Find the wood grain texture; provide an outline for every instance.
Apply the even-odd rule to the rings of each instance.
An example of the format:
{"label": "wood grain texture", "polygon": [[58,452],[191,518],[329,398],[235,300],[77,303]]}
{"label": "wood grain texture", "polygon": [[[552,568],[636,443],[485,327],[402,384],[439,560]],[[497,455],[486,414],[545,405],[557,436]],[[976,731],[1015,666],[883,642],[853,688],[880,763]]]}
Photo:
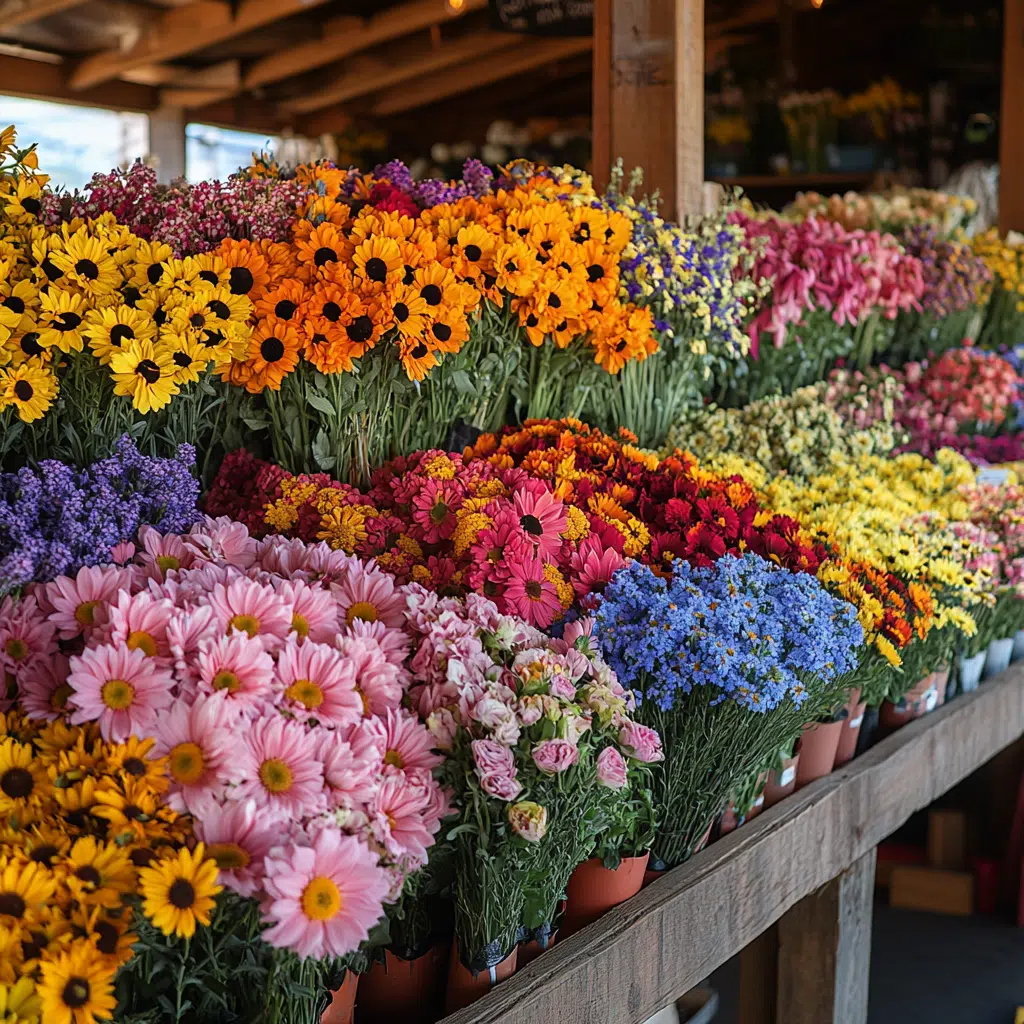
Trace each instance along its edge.
{"label": "wood grain texture", "polygon": [[998,678],[898,731],[844,768],[816,782],[664,876],[633,899],[553,949],[472,1006],[446,1019],[446,1024],[528,1024],[556,1020],[561,1024],[638,1024],[694,986],[765,931],[799,901],[841,874],[908,819],[1024,733],[1024,666],[1015,666]]}
{"label": "wood grain texture", "polygon": [[1004,0],[1002,88],[1000,118],[1000,152],[999,225],[1000,233],[1004,235],[1010,230],[1024,231],[1024,0]]}
{"label": "wood grain texture", "polygon": [[867,1024],[874,883],[877,850],[873,848],[839,877],[839,921],[834,986],[833,1021],[837,1024]]}

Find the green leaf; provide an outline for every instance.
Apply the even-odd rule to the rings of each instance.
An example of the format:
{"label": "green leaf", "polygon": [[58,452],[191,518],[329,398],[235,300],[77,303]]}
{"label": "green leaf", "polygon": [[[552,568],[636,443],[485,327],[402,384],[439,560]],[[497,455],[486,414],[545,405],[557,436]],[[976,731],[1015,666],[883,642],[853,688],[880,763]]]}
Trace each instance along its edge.
{"label": "green leaf", "polygon": [[270,426],[270,422],[266,419],[260,417],[248,415],[243,415],[241,419],[249,429],[255,432],[265,430]]}
{"label": "green leaf", "polygon": [[459,394],[466,395],[472,394],[476,391],[473,382],[468,373],[464,370],[458,369],[452,375],[452,382],[456,390]]}
{"label": "green leaf", "polygon": [[322,428],[318,432],[312,444],[312,452],[314,460],[321,470],[328,472],[333,469],[336,463],[336,457],[332,454],[328,436]]}
{"label": "green leaf", "polygon": [[335,408],[331,402],[326,396],[319,393],[311,387],[307,387],[306,392],[306,400],[308,404],[321,413],[333,419],[336,414]]}

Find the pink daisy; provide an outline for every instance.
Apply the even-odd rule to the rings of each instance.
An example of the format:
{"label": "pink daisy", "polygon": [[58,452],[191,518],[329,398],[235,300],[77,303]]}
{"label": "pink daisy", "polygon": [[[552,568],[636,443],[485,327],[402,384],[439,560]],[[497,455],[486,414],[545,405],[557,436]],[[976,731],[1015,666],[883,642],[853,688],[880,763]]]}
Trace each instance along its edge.
{"label": "pink daisy", "polygon": [[362,699],[365,714],[382,715],[390,708],[396,708],[400,705],[403,694],[403,674],[397,667],[388,661],[376,640],[366,637],[349,636],[338,638],[337,646],[343,655],[352,661],[355,672],[355,682]]}
{"label": "pink daisy", "polygon": [[324,542],[307,546],[305,569],[313,579],[321,581],[326,584],[343,581],[354,567],[362,569],[363,563],[358,557],[339,550],[333,550]]}
{"label": "pink daisy", "polygon": [[363,715],[363,699],[355,686],[356,674],[354,663],[335,649],[323,644],[308,642],[301,645],[294,643],[286,644],[278,654],[276,677],[277,690],[282,691],[283,702],[299,719],[312,718],[324,725],[339,727],[356,724]]}
{"label": "pink daisy", "polygon": [[227,780],[226,768],[233,753],[234,739],[225,700],[219,695],[214,697],[199,696],[191,707],[180,701],[156,719],[153,732],[157,755],[167,757],[167,770],[171,783],[168,801],[172,809],[185,813],[200,813],[209,805],[216,792]]}
{"label": "pink daisy", "polygon": [[316,836],[311,847],[294,846],[266,857],[264,885],[267,894],[264,906],[264,921],[271,926],[261,934],[263,939],[274,946],[293,950],[300,957],[340,957],[354,951],[368,936],[383,914],[383,900],[389,889],[388,877],[378,865],[376,856],[357,838],[328,829]]}
{"label": "pink daisy", "polygon": [[273,699],[274,661],[264,649],[258,639],[251,639],[244,633],[234,633],[203,642],[194,662],[197,690],[209,694],[223,694],[227,706],[248,716],[261,713]]}
{"label": "pink daisy", "polygon": [[552,559],[557,556],[562,544],[562,532],[566,529],[567,515],[564,504],[546,489],[536,492],[523,488],[517,490],[514,496],[515,509],[519,519],[519,524],[533,544],[537,554],[543,559]]}
{"label": "pink daisy", "polygon": [[300,642],[306,639],[319,643],[331,643],[338,632],[338,612],[336,602],[330,591],[317,586],[312,586],[300,580],[283,580],[275,576],[270,582],[280,596],[292,606],[292,632]]}
{"label": "pink daisy", "polygon": [[140,527],[138,535],[144,550],[139,553],[136,562],[144,571],[147,576],[157,580],[163,580],[169,571],[190,568],[194,562],[196,557],[194,550],[186,545],[179,535],[172,534],[164,535],[151,526],[145,525]]}
{"label": "pink daisy", "polygon": [[456,513],[464,501],[464,489],[453,480],[426,479],[412,499],[412,520],[417,526],[417,539],[430,544],[450,538],[457,524]]}
{"label": "pink daisy", "polygon": [[129,650],[139,649],[147,656],[168,664],[171,654],[166,630],[175,606],[167,598],[157,598],[145,591],[132,595],[122,591],[117,596],[117,602],[108,607],[107,618],[102,635],[106,642],[126,645]]}
{"label": "pink daisy", "polygon": [[626,559],[613,548],[603,547],[599,538],[591,535],[582,541],[577,551],[573,553],[570,564],[574,577],[572,581],[576,593],[582,597],[592,592],[601,592],[616,572],[627,564]]}
{"label": "pink daisy", "polygon": [[410,638],[402,629],[388,627],[382,622],[371,623],[357,618],[349,628],[349,635],[353,636],[370,638],[376,641],[388,661],[404,672],[404,666],[409,654]]}
{"label": "pink daisy", "polygon": [[194,525],[185,539],[185,544],[193,550],[195,554],[211,562],[224,563],[246,570],[255,563],[257,544],[256,540],[250,536],[245,526],[226,517],[214,519],[208,517],[202,522]]}
{"label": "pink daisy", "polygon": [[375,839],[391,857],[396,859],[407,856],[421,865],[426,863],[428,848],[433,845],[433,834],[427,826],[427,814],[433,803],[425,785],[419,780],[411,780],[399,773],[391,773],[384,778],[369,806],[371,830]]}
{"label": "pink daisy", "polygon": [[288,818],[297,818],[319,811],[325,803],[323,792],[323,767],[318,755],[317,736],[301,724],[281,717],[257,720],[249,730],[243,732],[243,744],[236,754],[238,764],[235,777],[239,784],[234,796],[239,799],[255,799],[260,809],[270,809]]}
{"label": "pink daisy", "polygon": [[414,769],[433,769],[444,760],[433,751],[434,744],[432,736],[423,724],[415,717],[402,709],[388,709],[386,716],[386,750],[383,758],[384,764],[402,771]]}
{"label": "pink daisy", "polygon": [[134,556],[136,552],[136,545],[130,541],[122,541],[112,546],[110,550],[111,561],[117,565],[122,566],[129,562]]}
{"label": "pink daisy", "polygon": [[263,571],[291,579],[296,577],[304,578],[306,574],[308,544],[300,539],[274,534],[256,543],[256,563]]}
{"label": "pink daisy", "polygon": [[98,721],[103,739],[121,743],[133,734],[142,737],[151,734],[156,716],[171,705],[171,675],[139,649],[130,650],[124,646],[103,645],[87,649],[71,659],[68,682],[73,692],[67,701],[72,711],[70,722],[76,724]]}
{"label": "pink daisy", "polygon": [[18,703],[30,719],[50,721],[63,717],[72,689],[68,683],[69,659],[64,654],[56,653],[50,657],[33,662],[18,679]]}
{"label": "pink daisy", "polygon": [[[375,792],[376,780],[381,764],[381,753],[374,734],[358,726],[343,740],[341,732],[322,730],[320,738],[320,755],[323,762],[325,782],[331,807],[353,810],[367,803]],[[375,719],[366,719],[367,723],[380,723]]]}
{"label": "pink daisy", "polygon": [[254,801],[229,802],[210,808],[202,817],[194,818],[194,829],[197,839],[206,844],[206,854],[216,862],[218,867],[218,880],[243,896],[252,896],[260,892],[263,875],[264,859],[273,847],[280,844],[281,838],[279,823],[260,816]]}
{"label": "pink daisy", "polygon": [[49,619],[56,626],[60,639],[69,640],[83,634],[88,635],[90,630],[102,622],[105,607],[121,589],[129,590],[132,574],[125,569],[93,566],[81,568],[74,577],[63,576],[46,585],[44,590],[46,603],[50,610]]}
{"label": "pink daisy", "polygon": [[543,629],[550,625],[562,610],[555,586],[544,575],[544,566],[539,558],[526,559],[516,559],[509,563],[510,579],[501,597],[508,610],[524,619],[529,623]]}
{"label": "pink daisy", "polygon": [[390,628],[400,628],[404,623],[405,596],[401,589],[396,588],[394,578],[378,569],[359,563],[351,567],[345,579],[330,586],[338,608],[339,621],[350,627],[355,620],[361,620],[373,623],[380,621]]}
{"label": "pink daisy", "polygon": [[167,626],[167,641],[173,664],[174,671],[180,686],[193,693],[196,680],[196,663],[199,652],[204,642],[220,639],[222,633],[218,628],[211,608],[204,606],[187,610],[177,609],[172,613]]}
{"label": "pink daisy", "polygon": [[48,660],[56,653],[55,626],[41,611],[34,597],[28,596],[16,602],[9,597],[0,602],[0,667],[19,679],[28,667],[39,659]]}
{"label": "pink daisy", "polygon": [[291,630],[292,609],[288,602],[274,592],[273,588],[261,585],[245,578],[239,578],[226,585],[222,583],[214,586],[207,599],[223,629],[227,632],[237,631],[258,638],[267,651],[274,651],[280,646]]}

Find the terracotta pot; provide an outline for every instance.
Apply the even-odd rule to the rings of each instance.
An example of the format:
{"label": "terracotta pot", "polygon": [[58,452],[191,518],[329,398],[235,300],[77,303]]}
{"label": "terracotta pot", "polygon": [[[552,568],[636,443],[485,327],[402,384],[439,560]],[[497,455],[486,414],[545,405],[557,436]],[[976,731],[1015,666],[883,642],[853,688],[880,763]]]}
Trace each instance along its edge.
{"label": "terracotta pot", "polygon": [[664,875],[667,869],[647,869],[644,873],[642,885],[642,888],[645,888]]}
{"label": "terracotta pot", "polygon": [[770,808],[792,793],[796,787],[797,773],[800,756],[798,752],[791,758],[784,759],[781,771],[771,771],[764,792],[764,808]]}
{"label": "terracotta pot", "polygon": [[936,707],[942,706],[946,702],[950,673],[950,666],[946,665],[936,670],[932,675],[933,683],[936,689]]}
{"label": "terracotta pot", "polygon": [[545,941],[539,940],[536,936],[518,945],[516,968],[518,970],[531,963],[554,945],[560,929],[548,931]]}
{"label": "terracotta pot", "polygon": [[615,870],[606,869],[599,859],[593,858],[578,866],[570,878],[567,889],[567,909],[560,927],[560,934],[564,938],[580,930],[597,919],[609,910],[629,899],[640,891],[649,858],[649,852],[639,857],[624,858]]}
{"label": "terracotta pot", "polygon": [[916,718],[920,717],[935,706],[935,692],[932,675],[927,675],[905,693],[898,705],[886,700],[880,707],[879,722],[882,727],[891,731],[899,728]]}
{"label": "terracotta pot", "polygon": [[850,762],[854,757],[866,707],[866,703],[860,701],[860,689],[852,689],[846,705],[847,716],[843,721],[843,727],[837,748],[834,767],[840,767]]}
{"label": "terracotta pot", "polygon": [[764,809],[766,805],[764,792],[762,791],[755,799],[753,804],[745,817],[744,821],[748,822],[761,813]]}
{"label": "terracotta pot", "polygon": [[805,725],[798,746],[800,757],[797,769],[796,787],[799,789],[818,779],[831,773],[834,765],[838,744],[845,724],[844,720],[824,723],[809,723]]}
{"label": "terracotta pot", "polygon": [[354,1008],[357,989],[360,979],[358,974],[348,971],[341,987],[330,994],[332,998],[330,1003],[321,1016],[321,1024],[352,1024],[354,1017]]}
{"label": "terracotta pot", "polygon": [[718,828],[718,836],[721,838],[735,830],[741,822],[734,804],[730,803],[719,821]]}
{"label": "terracotta pot", "polygon": [[438,943],[424,954],[414,960],[403,960],[387,949],[384,964],[375,962],[368,973],[361,978],[359,986],[359,1004],[356,1017],[358,1024],[366,1024],[399,1018],[408,1024],[433,1024],[442,1014],[448,947],[443,943]]}
{"label": "terracotta pot", "polygon": [[505,959],[490,969],[474,974],[462,963],[458,950],[457,940],[453,940],[453,945],[449,963],[446,997],[446,1013],[450,1014],[474,1002],[483,996],[495,985],[511,976],[517,968],[518,947],[514,947]]}

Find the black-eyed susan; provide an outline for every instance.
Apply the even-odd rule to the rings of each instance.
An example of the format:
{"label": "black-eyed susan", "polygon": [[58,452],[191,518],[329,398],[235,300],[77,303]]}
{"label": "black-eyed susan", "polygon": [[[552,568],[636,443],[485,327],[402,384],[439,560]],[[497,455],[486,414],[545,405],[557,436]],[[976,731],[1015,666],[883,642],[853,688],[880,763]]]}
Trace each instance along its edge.
{"label": "black-eyed susan", "polygon": [[77,900],[86,905],[114,908],[120,905],[122,895],[133,891],[136,880],[136,872],[126,852],[114,843],[105,843],[91,836],[83,836],[75,840],[65,862],[68,873],[67,884]]}
{"label": "black-eyed susan", "polygon": [[66,854],[70,848],[72,838],[68,834],[65,822],[54,823],[51,819],[34,823],[22,833],[25,852],[29,860],[52,868],[57,859]]}
{"label": "black-eyed susan", "polygon": [[60,236],[51,232],[45,231],[33,238],[31,250],[33,263],[32,273],[34,281],[41,287],[59,282],[64,273],[53,263],[50,257],[51,253],[60,248],[61,244]]}
{"label": "black-eyed susan", "polygon": [[399,283],[404,275],[404,264],[399,243],[395,238],[384,236],[374,236],[364,240],[355,247],[352,257],[354,279],[359,289],[374,293],[380,292],[386,285]]}
{"label": "black-eyed susan", "polygon": [[388,292],[387,299],[389,304],[390,320],[388,327],[394,326],[402,338],[416,338],[423,334],[430,321],[430,308],[420,294],[418,289],[405,285],[398,285]]}
{"label": "black-eyed susan", "polygon": [[151,791],[158,794],[166,792],[169,786],[166,769],[166,758],[156,756],[154,752],[155,741],[152,737],[141,739],[131,735],[125,742],[109,748],[103,766],[105,771],[120,774],[126,778],[144,781]]}
{"label": "black-eyed susan", "polygon": [[456,245],[452,247],[448,265],[458,277],[476,281],[481,279],[492,270],[493,257],[500,239],[481,225],[473,223],[460,228],[457,236]]}
{"label": "black-eyed susan", "polygon": [[203,344],[185,335],[165,332],[164,338],[158,345],[169,352],[175,369],[171,379],[179,386],[198,381],[199,377],[206,369],[211,359],[210,350]]}
{"label": "black-eyed susan", "polygon": [[35,914],[54,894],[56,884],[48,869],[44,865],[26,860],[22,853],[0,854],[0,925],[11,926],[12,922],[31,923]]}
{"label": "black-eyed susan", "polygon": [[409,379],[415,381],[422,381],[431,370],[439,364],[436,347],[431,344],[433,340],[428,338],[421,336],[403,338],[400,343],[399,350],[401,362]]}
{"label": "black-eyed susan", "polygon": [[0,1020],[8,1024],[39,1024],[42,1005],[41,1000],[37,993],[35,982],[28,976],[20,978],[12,984],[0,984]]}
{"label": "black-eyed susan", "polygon": [[169,315],[165,326],[169,331],[196,341],[202,342],[209,332],[222,329],[230,317],[230,309],[224,304],[228,317],[220,317],[221,310],[215,305],[211,308],[210,295],[216,292],[226,291],[226,289],[210,286],[209,289],[190,292],[171,292],[165,304]]}
{"label": "black-eyed susan", "polygon": [[331,277],[336,264],[343,263],[351,251],[351,243],[342,235],[334,224],[328,222],[318,225],[311,231],[308,239],[297,241],[296,245],[299,267],[309,279],[325,279]]}
{"label": "black-eyed susan", "polygon": [[498,247],[494,253],[493,265],[497,286],[515,296],[523,297],[530,294],[534,289],[539,276],[539,269],[534,254],[527,244],[517,238]]}
{"label": "black-eyed susan", "polygon": [[7,737],[0,741],[0,817],[11,814],[21,821],[26,821],[48,792],[49,783],[44,767],[37,757],[31,744],[19,742],[14,737]]}
{"label": "black-eyed susan", "polygon": [[449,305],[460,304],[462,294],[459,283],[452,271],[438,263],[430,263],[416,269],[414,276],[414,285],[423,299],[433,312],[443,304]]}
{"label": "black-eyed susan", "polygon": [[38,289],[30,280],[8,281],[0,283],[0,327],[12,333],[30,329],[33,322],[33,315],[38,306]]}
{"label": "black-eyed susan", "polygon": [[43,348],[56,348],[65,353],[81,352],[84,344],[83,337],[84,318],[88,308],[82,296],[62,289],[51,288],[40,294],[39,329],[39,341]]}
{"label": "black-eyed susan", "polygon": [[266,389],[279,390],[282,379],[294,370],[299,358],[299,337],[294,328],[287,324],[272,320],[263,320],[250,338],[246,362],[251,372],[245,386],[250,393],[257,393]]}
{"label": "black-eyed susan", "polygon": [[281,281],[276,287],[266,292],[255,305],[255,315],[261,318],[274,317],[281,321],[289,322],[296,327],[301,321],[309,294],[305,283],[294,278]]}
{"label": "black-eyed susan", "polygon": [[42,186],[38,180],[27,175],[20,175],[0,188],[0,202],[7,217],[16,224],[23,225],[37,222],[42,208]]}
{"label": "black-eyed susan", "polygon": [[166,271],[163,264],[173,258],[173,251],[170,245],[163,242],[140,239],[136,243],[133,266],[129,278],[129,284],[141,290],[160,283]]}
{"label": "black-eyed susan", "polygon": [[32,422],[44,416],[58,393],[58,384],[56,376],[40,359],[36,358],[0,370],[0,409],[15,408],[20,419],[24,422]]}
{"label": "black-eyed susan", "polygon": [[90,1024],[111,1017],[116,1007],[113,985],[116,968],[90,943],[79,943],[54,958],[41,963],[37,993],[41,1001],[42,1018],[48,1024]]}
{"label": "black-eyed susan", "polygon": [[139,937],[129,930],[130,916],[123,908],[113,910],[98,906],[79,905],[71,910],[70,919],[72,934],[77,938],[83,938],[90,942],[103,958],[117,968],[131,960],[133,946]]}
{"label": "black-eyed susan", "polygon": [[440,309],[435,311],[433,321],[425,333],[430,335],[436,348],[445,353],[457,353],[469,338],[469,329],[467,319],[461,307],[444,305]]}
{"label": "black-eyed susan", "polygon": [[193,851],[182,848],[177,851],[177,855],[161,859],[154,864],[139,871],[139,885],[143,898],[143,913],[162,934],[188,938],[194,934],[197,924],[208,926],[215,899],[222,889],[217,883],[217,867],[215,861],[206,858],[204,844],[198,843]]}
{"label": "black-eyed susan", "polygon": [[74,285],[83,295],[93,298],[111,294],[121,285],[123,278],[115,262],[99,239],[88,235],[87,230],[82,228],[67,239],[62,249],[56,249],[50,253],[50,261],[63,272],[63,286]]}
{"label": "black-eyed susan", "polygon": [[115,394],[131,397],[134,408],[145,414],[163,408],[179,390],[173,379],[175,368],[169,351],[165,348],[156,346],[149,340],[134,339],[120,349],[110,353],[110,367],[113,377]]}
{"label": "black-eyed susan", "polygon": [[133,340],[153,340],[156,333],[156,325],[152,317],[144,311],[123,304],[87,311],[83,331],[89,343],[89,347],[103,365],[109,364],[111,351],[121,349]]}
{"label": "black-eyed susan", "polygon": [[228,288],[221,286],[211,288],[202,283],[196,290],[196,296],[205,300],[207,310],[213,314],[220,323],[216,325],[223,329],[225,324],[244,324],[252,315],[254,308],[253,302],[246,295],[234,295]]}
{"label": "black-eyed susan", "polygon": [[226,279],[225,283],[232,295],[245,296],[254,302],[264,294],[269,280],[268,264],[257,243],[247,240],[225,239],[216,252],[223,261],[226,269]]}
{"label": "black-eyed susan", "polygon": [[38,331],[32,330],[12,335],[5,344],[4,348],[9,355],[5,358],[0,358],[0,365],[8,361],[17,366],[32,360],[36,360],[42,365],[49,364],[52,358],[52,350],[43,348],[40,344]]}

